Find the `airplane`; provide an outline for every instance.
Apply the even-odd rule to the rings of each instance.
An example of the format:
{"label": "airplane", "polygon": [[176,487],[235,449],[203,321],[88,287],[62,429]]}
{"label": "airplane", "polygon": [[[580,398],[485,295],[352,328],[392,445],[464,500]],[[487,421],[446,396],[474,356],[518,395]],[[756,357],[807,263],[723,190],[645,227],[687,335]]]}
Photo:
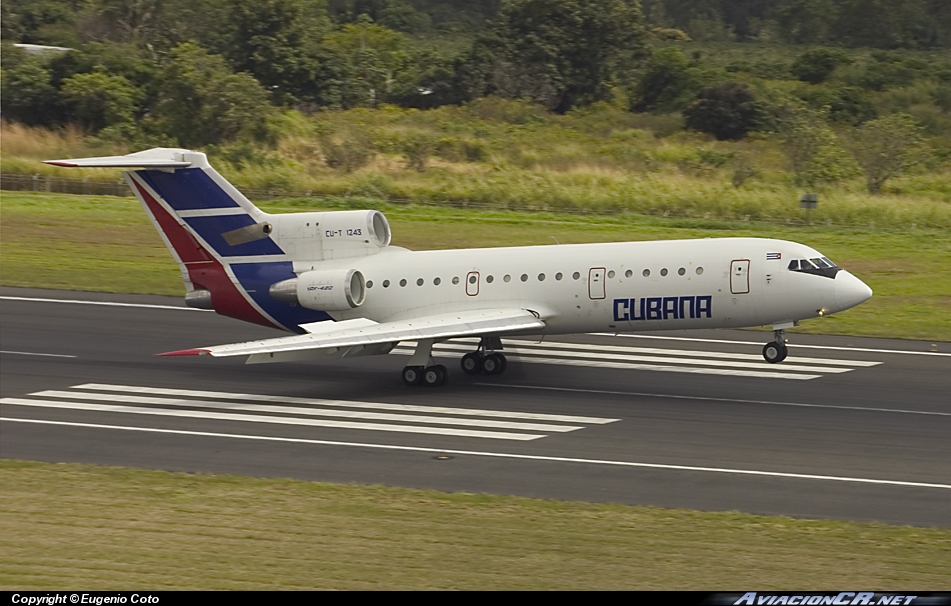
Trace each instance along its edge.
{"label": "airplane", "polygon": [[438,386],[447,382],[447,368],[432,359],[432,344],[453,338],[480,337],[478,348],[462,357],[461,368],[467,374],[501,375],[507,365],[500,337],[772,326],[774,339],[762,347],[766,362],[781,363],[788,354],[785,332],[803,320],[839,312],[865,302],[873,293],[867,285],[811,247],[789,241],[755,238],[728,238],[418,251],[391,245],[390,224],[379,210],[358,210],[272,214],[261,211],[211,167],[205,154],[184,149],[158,148],[122,156],[46,161],[61,167],[114,167],[124,169],[125,178],[181,269],[186,305],[296,334],[269,339],[180,350],[156,355],[247,356],[246,363],[266,363],[387,354],[401,341],[417,342],[414,352],[401,374],[406,385]]}

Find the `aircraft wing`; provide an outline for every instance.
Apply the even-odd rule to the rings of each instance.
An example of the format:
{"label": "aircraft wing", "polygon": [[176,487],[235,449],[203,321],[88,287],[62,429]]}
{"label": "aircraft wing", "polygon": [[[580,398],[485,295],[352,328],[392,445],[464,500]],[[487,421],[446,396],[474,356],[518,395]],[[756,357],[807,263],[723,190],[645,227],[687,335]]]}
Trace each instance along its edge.
{"label": "aircraft wing", "polygon": [[542,329],[546,323],[528,309],[504,309],[472,310],[379,323],[366,319],[356,319],[337,322],[322,322],[300,325],[308,334],[170,352],[158,356],[210,355],[214,357],[249,356],[247,363],[259,363],[310,359],[324,355],[346,357],[389,352],[398,342],[408,340],[441,339]]}

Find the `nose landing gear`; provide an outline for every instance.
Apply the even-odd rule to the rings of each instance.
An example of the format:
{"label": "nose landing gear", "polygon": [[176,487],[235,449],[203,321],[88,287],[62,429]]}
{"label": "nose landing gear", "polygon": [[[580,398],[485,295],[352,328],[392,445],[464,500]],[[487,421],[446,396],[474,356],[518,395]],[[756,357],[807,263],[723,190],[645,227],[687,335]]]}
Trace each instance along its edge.
{"label": "nose landing gear", "polygon": [[507,367],[507,361],[504,355],[496,351],[503,349],[499,337],[483,337],[476,351],[465,355],[461,361],[461,367],[466,374],[474,375],[482,373],[489,375],[497,375],[503,373]]}
{"label": "nose landing gear", "polygon": [[762,353],[765,360],[770,363],[777,363],[781,362],[787,357],[788,351],[786,344],[785,329],[776,329],[774,332],[774,341],[766,344],[763,349]]}

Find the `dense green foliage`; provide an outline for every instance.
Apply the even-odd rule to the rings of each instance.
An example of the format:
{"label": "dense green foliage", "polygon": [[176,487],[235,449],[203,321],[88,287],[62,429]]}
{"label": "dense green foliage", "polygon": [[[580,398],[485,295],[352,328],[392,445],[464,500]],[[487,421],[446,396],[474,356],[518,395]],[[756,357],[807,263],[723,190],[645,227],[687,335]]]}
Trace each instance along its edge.
{"label": "dense green foliage", "polygon": [[[518,136],[499,154],[488,153],[488,129],[472,124],[473,116],[524,126],[552,124],[555,116],[587,111],[600,126],[583,130],[606,139],[605,146],[592,152],[601,164],[605,155],[622,171],[644,164],[645,152],[622,140],[630,117],[660,139],[687,128],[725,140],[780,140],[798,185],[843,183],[865,170],[869,192],[886,191],[885,181],[909,170],[946,172],[951,150],[951,56],[937,49],[948,46],[946,3],[917,0],[613,0],[595,3],[575,0],[158,0],[13,0],[3,3],[2,90],[5,120],[55,129],[81,128],[93,145],[121,151],[163,144],[202,148],[239,166],[255,164],[272,169],[300,159],[282,141],[308,135],[310,155],[304,161],[354,174],[380,154],[400,155],[415,172],[426,172],[433,156],[454,162],[531,164],[519,156]],[[372,124],[377,118],[337,121],[331,116],[341,110],[395,106],[406,108],[464,107],[460,121],[437,125],[437,117],[384,137]],[[861,145],[874,137],[899,137],[910,143],[904,160],[872,179],[861,151],[881,147],[882,141]],[[734,168],[734,185],[765,172],[736,151],[713,165]],[[775,42],[826,42],[834,40],[906,50],[846,49]],[[862,125],[900,113],[909,116],[885,130]],[[12,42],[69,46],[72,50],[14,48]],[[312,122],[301,129],[300,115]]]}

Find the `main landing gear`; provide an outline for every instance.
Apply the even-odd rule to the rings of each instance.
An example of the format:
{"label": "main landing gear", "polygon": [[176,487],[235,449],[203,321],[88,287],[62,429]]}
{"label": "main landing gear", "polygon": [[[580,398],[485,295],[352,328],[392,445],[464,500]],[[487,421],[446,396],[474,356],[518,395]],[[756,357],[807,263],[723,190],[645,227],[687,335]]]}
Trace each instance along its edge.
{"label": "main landing gear", "polygon": [[497,375],[503,373],[507,367],[507,361],[504,355],[496,351],[503,349],[499,337],[485,337],[481,339],[477,351],[464,355],[460,363],[465,374],[474,375],[482,373],[489,375]]}
{"label": "main landing gear", "polygon": [[[415,351],[408,364],[402,369],[402,379],[405,384],[410,386],[423,385],[435,387],[443,385],[447,382],[448,374],[446,367],[440,364],[435,364],[431,356],[433,339],[419,341]],[[464,373],[471,375],[481,374],[496,375],[503,373],[507,367],[506,357],[497,350],[503,349],[499,337],[485,337],[481,339],[477,350],[462,357],[461,364]]]}
{"label": "main landing gear", "polygon": [[777,363],[781,362],[787,357],[788,351],[786,344],[785,329],[774,329],[774,341],[766,344],[763,349],[762,353],[765,360],[770,363]]}
{"label": "main landing gear", "polygon": [[411,358],[408,365],[402,369],[402,379],[405,384],[410,386],[423,385],[434,387],[443,385],[447,382],[448,374],[446,367],[440,364],[434,364],[431,354],[433,339],[419,341],[415,352]]}

